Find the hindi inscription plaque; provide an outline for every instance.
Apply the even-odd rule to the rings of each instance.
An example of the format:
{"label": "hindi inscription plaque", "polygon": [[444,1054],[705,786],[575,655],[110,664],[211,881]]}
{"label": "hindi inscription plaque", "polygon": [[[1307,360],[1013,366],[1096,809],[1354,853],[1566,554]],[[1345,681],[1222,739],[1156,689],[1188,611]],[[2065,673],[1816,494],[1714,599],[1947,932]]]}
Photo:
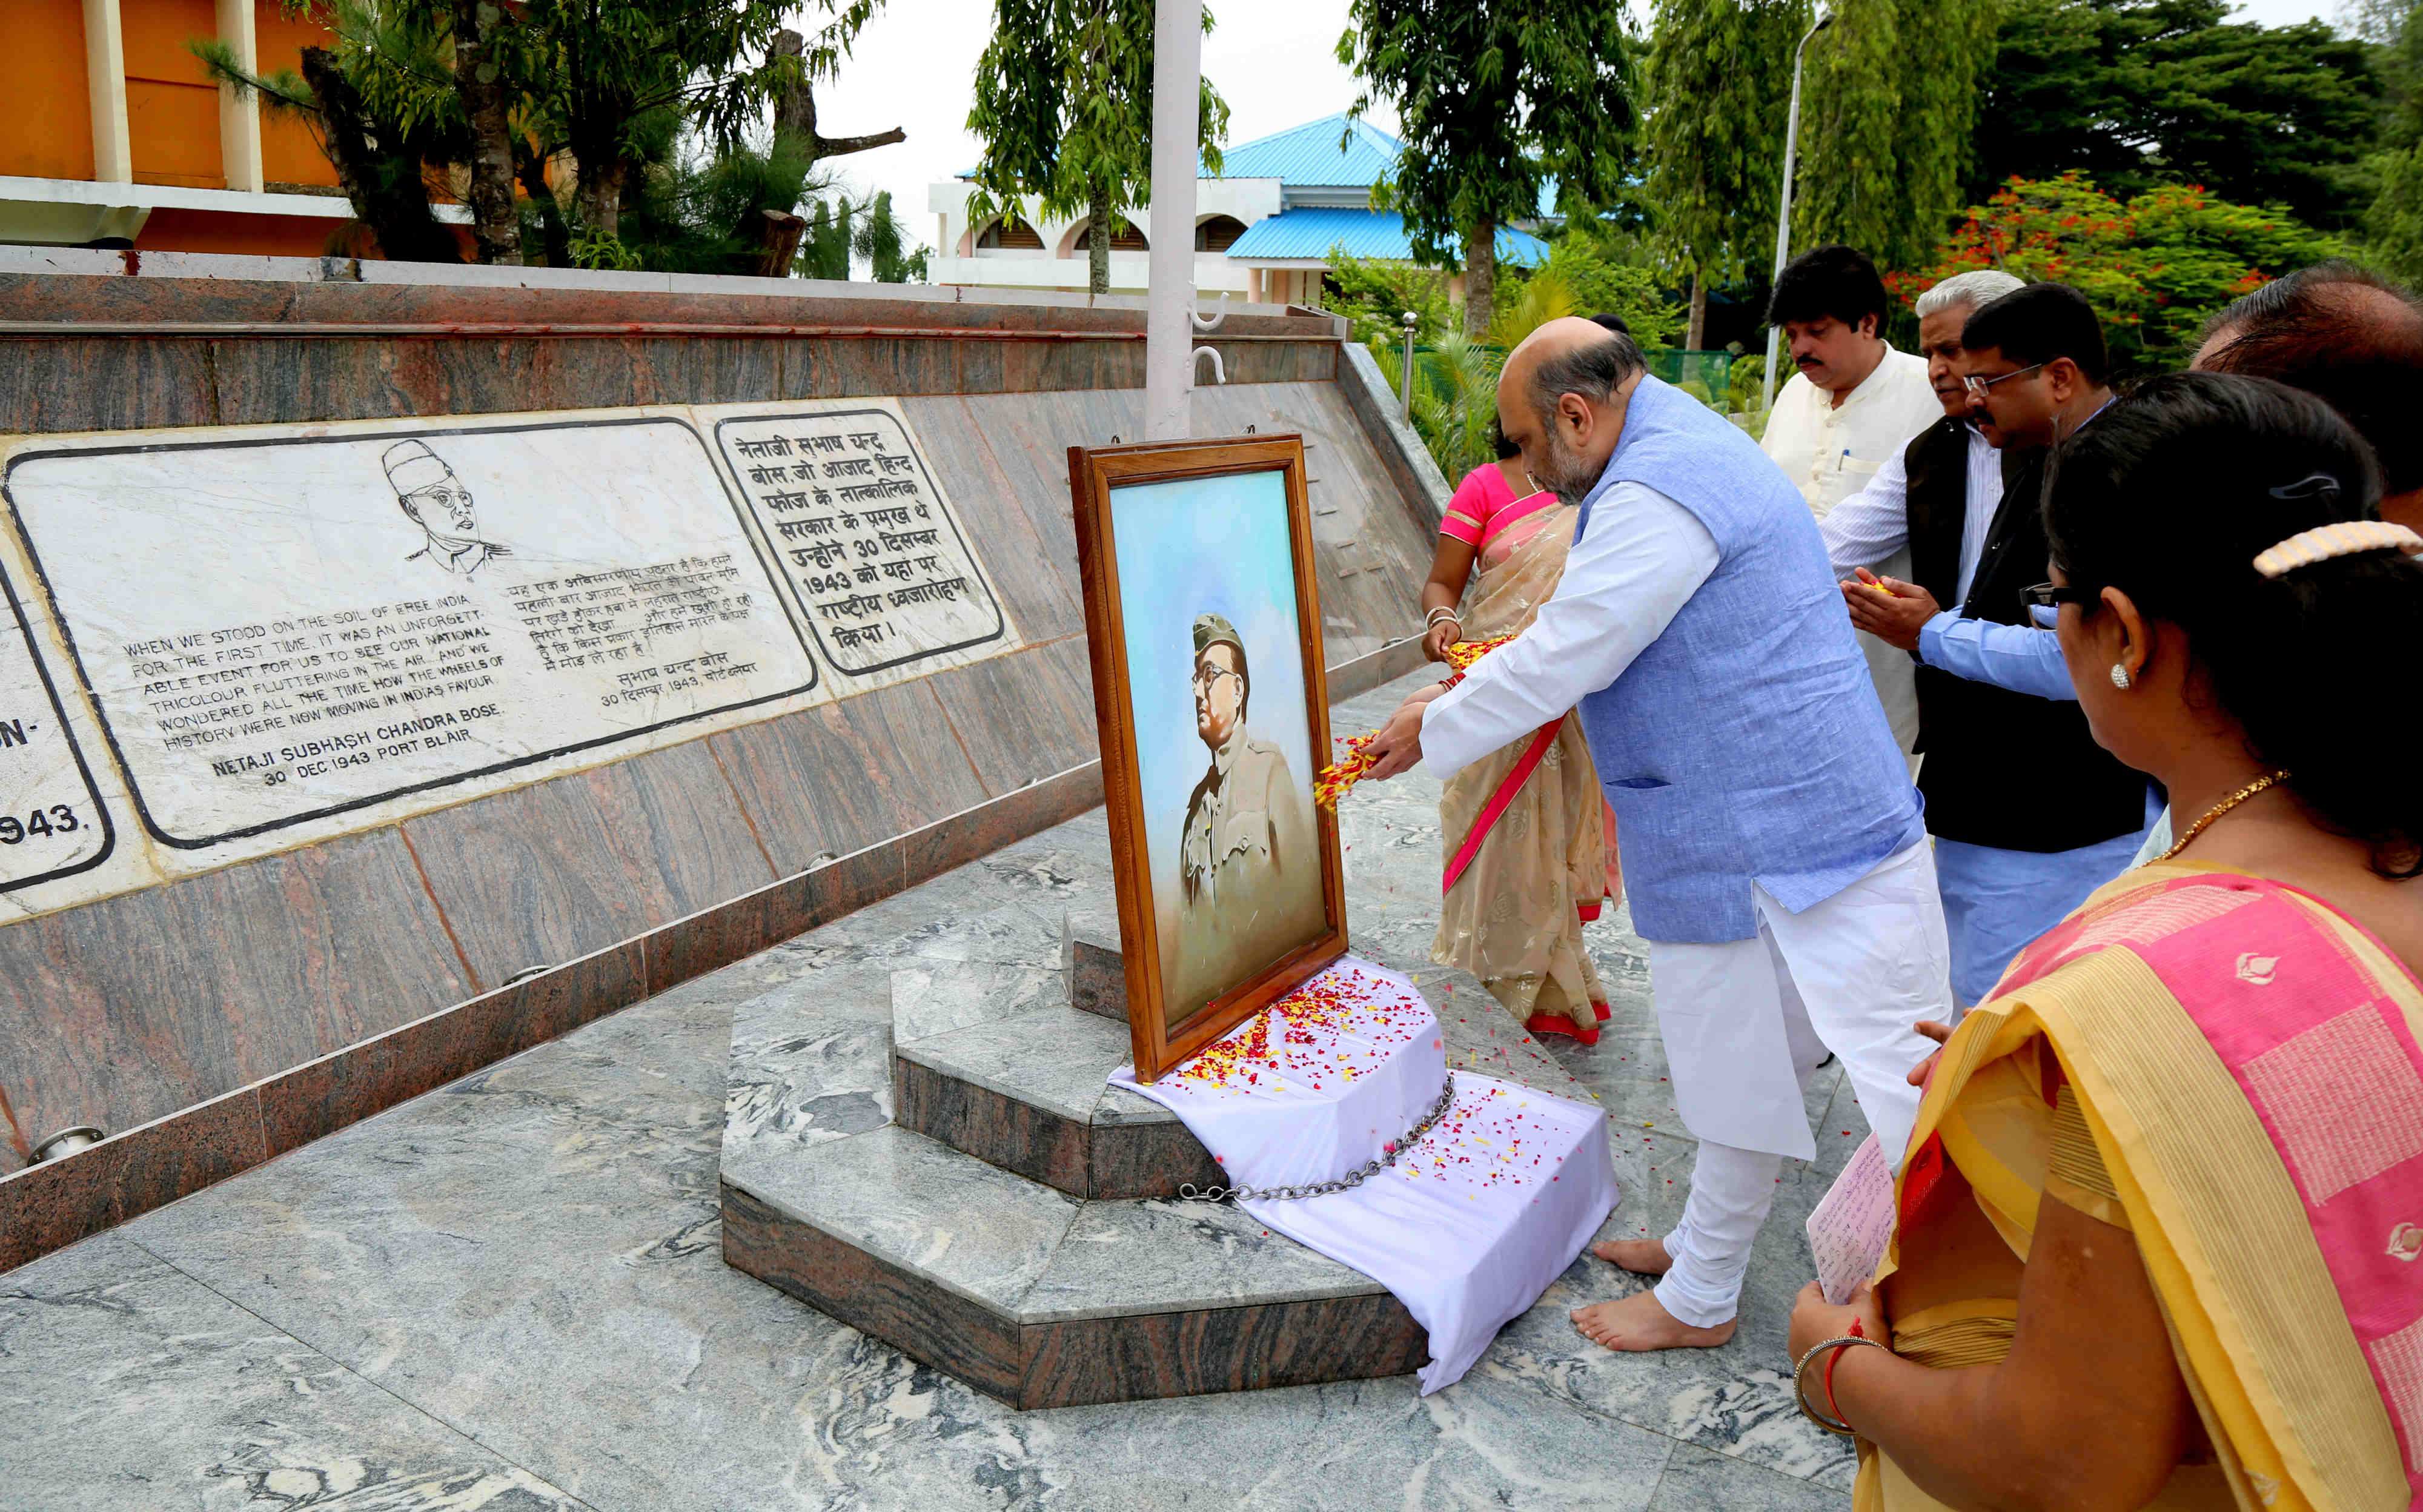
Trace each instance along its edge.
{"label": "hindi inscription plaque", "polygon": [[724,415],[713,427],[719,443],[765,535],[781,555],[780,572],[800,615],[834,668],[855,676],[934,661],[1006,640],[1007,621],[955,516],[899,415],[885,407],[849,407]]}

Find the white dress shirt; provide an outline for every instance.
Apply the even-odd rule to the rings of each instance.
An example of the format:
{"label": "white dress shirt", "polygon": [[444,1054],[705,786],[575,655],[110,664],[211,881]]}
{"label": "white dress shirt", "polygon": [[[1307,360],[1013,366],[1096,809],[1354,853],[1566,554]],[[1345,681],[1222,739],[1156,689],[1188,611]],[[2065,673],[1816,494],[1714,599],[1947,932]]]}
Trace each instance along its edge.
{"label": "white dress shirt", "polygon": [[[1838,503],[1821,521],[1821,533],[1837,580],[1851,581],[1858,567],[1875,568],[1908,544],[1906,459],[1907,446],[1877,470],[1867,486]],[[1946,607],[1956,609],[1966,599],[2002,498],[2001,455],[1972,423],[1966,427],[1966,499],[1955,603]]]}
{"label": "white dress shirt", "polygon": [[1831,391],[1815,387],[1805,374],[1795,374],[1778,395],[1761,442],[1762,449],[1779,465],[1822,521],[1840,501],[1864,488],[1887,462],[1898,458],[1908,441],[1942,416],[1942,409],[1928,380],[1924,358],[1887,346],[1875,369],[1836,406]]}
{"label": "white dress shirt", "polygon": [[1420,737],[1424,763],[1442,781],[1486,755],[1523,739],[1572,709],[1581,697],[1611,685],[1657,637],[1719,565],[1721,555],[1713,536],[1698,517],[1672,499],[1638,482],[1610,485],[1592,507],[1586,533],[1572,546],[1559,586],[1522,636],[1480,661],[1458,686],[1426,705]]}

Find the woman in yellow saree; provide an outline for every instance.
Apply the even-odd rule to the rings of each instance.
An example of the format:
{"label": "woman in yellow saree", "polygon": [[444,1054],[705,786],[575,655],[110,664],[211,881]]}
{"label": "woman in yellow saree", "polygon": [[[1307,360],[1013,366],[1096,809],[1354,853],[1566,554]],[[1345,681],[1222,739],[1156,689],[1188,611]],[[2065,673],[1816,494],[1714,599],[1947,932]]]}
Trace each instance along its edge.
{"label": "woman in yellow saree", "polygon": [[2062,647],[2099,742],[2166,784],[2184,825],[2171,853],[2112,883],[2024,952],[1920,1074],[1927,1091],[1896,1189],[1897,1227],[1874,1284],[1835,1308],[1810,1287],[1794,1311],[1791,1338],[1807,1410],[1861,1440],[1860,1512],[1928,1512],[1937,1508],[2386,1509],[2423,1506],[2423,762],[2378,714],[2401,696],[2382,662],[2423,648],[2423,536],[2377,521],[2378,476],[2364,445],[2320,401],[2263,380],[2184,373],[2151,381],[2062,446],[2047,477],[2046,510]]}
{"label": "woman in yellow saree", "polygon": [[[1610,1009],[1581,937],[1581,924],[1598,916],[1605,898],[1621,895],[1607,807],[1582,732],[1570,712],[1560,724],[1466,767],[1446,784],[1441,802],[1443,880],[1441,913],[1431,959],[1468,970],[1532,1033],[1562,1035],[1594,1045]],[[1443,661],[1449,645],[1510,636],[1527,629],[1561,577],[1577,511],[1529,482],[1517,453],[1498,432],[1499,461],[1473,470],[1449,501],[1425,595],[1425,654]],[[1458,609],[1470,582],[1471,602]]]}

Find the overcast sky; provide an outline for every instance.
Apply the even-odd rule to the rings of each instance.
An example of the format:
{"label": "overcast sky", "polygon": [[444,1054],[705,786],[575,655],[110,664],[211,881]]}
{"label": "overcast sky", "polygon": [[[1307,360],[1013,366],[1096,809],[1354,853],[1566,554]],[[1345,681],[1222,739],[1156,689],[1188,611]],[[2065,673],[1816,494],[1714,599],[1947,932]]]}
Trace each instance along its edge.
{"label": "overcast sky", "polygon": [[[866,24],[839,79],[817,86],[818,126],[825,135],[863,135],[901,126],[908,140],[827,164],[859,191],[890,190],[896,212],[917,240],[930,246],[936,238],[935,220],[926,207],[926,185],[973,167],[981,149],[963,124],[973,103],[973,71],[988,39],[992,0],[893,0]],[[1347,109],[1356,96],[1355,80],[1335,58],[1335,45],[1344,26],[1347,0],[1212,0],[1217,28],[1205,41],[1204,70],[1232,108],[1228,142],[1241,143]],[[1394,113],[1376,106],[1370,119],[1386,130],[1396,126]]]}
{"label": "overcast sky", "polygon": [[[937,231],[926,202],[926,185],[974,167],[980,148],[964,125],[972,103],[974,68],[987,40],[992,0],[894,0],[866,24],[839,79],[818,86],[819,129],[827,135],[873,134],[898,125],[908,134],[906,142],[828,163],[857,195],[887,189],[913,240],[932,245]],[[1356,81],[1335,58],[1335,44],[1344,27],[1347,0],[1213,0],[1218,27],[1206,41],[1204,69],[1231,105],[1230,143],[1248,141],[1347,108],[1356,95]],[[2336,0],[2252,0],[2238,11],[2241,17],[2273,25],[2336,14]],[[1394,113],[1376,105],[1370,119],[1393,130]]]}

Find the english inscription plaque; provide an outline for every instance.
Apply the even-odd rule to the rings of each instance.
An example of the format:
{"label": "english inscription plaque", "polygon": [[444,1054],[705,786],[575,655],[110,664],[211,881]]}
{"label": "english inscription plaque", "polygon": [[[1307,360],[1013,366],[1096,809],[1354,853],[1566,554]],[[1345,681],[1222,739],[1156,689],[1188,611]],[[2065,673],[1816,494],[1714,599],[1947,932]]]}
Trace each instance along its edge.
{"label": "english inscription plaque", "polygon": [[419,794],[434,803],[513,782],[515,771],[615,741],[683,740],[697,723],[806,693],[816,682],[815,665],[702,438],[681,419],[637,417],[20,451],[9,460],[5,489],[35,568],[48,585],[71,656],[149,834],[168,847],[198,849]]}
{"label": "english inscription plaque", "polygon": [[952,511],[898,416],[883,407],[729,416],[717,422],[714,434],[762,530],[780,554],[782,577],[800,617],[833,667],[857,676],[938,660],[1006,638],[1006,620]]}

